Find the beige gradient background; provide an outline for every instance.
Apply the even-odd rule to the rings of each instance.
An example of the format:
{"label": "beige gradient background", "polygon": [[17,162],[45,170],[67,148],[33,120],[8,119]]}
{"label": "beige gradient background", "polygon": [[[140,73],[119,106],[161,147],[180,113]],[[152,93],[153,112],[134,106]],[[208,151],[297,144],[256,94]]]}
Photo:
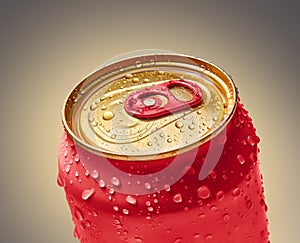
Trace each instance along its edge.
{"label": "beige gradient background", "polygon": [[0,80],[1,148],[0,177],[0,243],[65,243],[78,242],[73,237],[73,226],[63,190],[56,185],[57,165],[57,146],[63,130],[60,120],[60,112],[65,98],[74,85],[103,62],[117,55],[130,51],[148,48],[164,49],[197,56],[209,60],[222,67],[232,75],[238,87],[242,101],[250,112],[261,138],[260,149],[261,169],[264,176],[265,194],[269,208],[268,213],[271,243],[299,243],[300,212],[299,161],[300,144],[299,139],[299,98],[300,84],[299,80],[300,4],[293,1],[192,1],[112,1],[46,1],[0,1]]}

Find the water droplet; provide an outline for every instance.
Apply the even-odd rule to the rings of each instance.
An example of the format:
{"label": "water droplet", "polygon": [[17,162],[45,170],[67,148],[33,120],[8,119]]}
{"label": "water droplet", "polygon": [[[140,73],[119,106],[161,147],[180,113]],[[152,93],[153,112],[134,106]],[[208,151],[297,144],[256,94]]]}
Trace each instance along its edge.
{"label": "water droplet", "polygon": [[129,239],[128,243],[142,243],[143,242],[143,238],[141,237],[136,237],[133,239]]}
{"label": "water droplet", "polygon": [[242,165],[245,163],[245,159],[243,155],[239,154],[240,155],[236,155],[238,156],[236,157],[239,163]]}
{"label": "water droplet", "polygon": [[92,178],[97,179],[99,176],[99,174],[97,170],[93,170],[90,174]]}
{"label": "water droplet", "polygon": [[257,154],[253,152],[249,154],[251,155],[249,157],[252,163],[253,163],[257,162],[258,158],[257,159]]}
{"label": "water droplet", "polygon": [[223,215],[223,220],[225,221],[229,221],[230,218],[229,213],[228,215],[227,213]]}
{"label": "water droplet", "polygon": [[216,193],[216,198],[219,202],[220,201],[224,198],[224,194],[225,195],[223,191],[220,191]]}
{"label": "water droplet", "polygon": [[181,128],[183,127],[183,123],[179,121],[176,121],[175,126],[180,129]]}
{"label": "water droplet", "polygon": [[203,213],[202,213],[197,216],[201,219],[203,219],[207,216]]}
{"label": "water droplet", "polygon": [[149,207],[147,208],[149,212],[152,212],[154,210],[153,207]]}
{"label": "water droplet", "polygon": [[210,197],[211,193],[210,194],[210,189],[206,186],[202,186],[198,188],[197,193],[198,197],[202,199],[206,199]]}
{"label": "water droplet", "polygon": [[168,143],[171,143],[172,141],[171,137],[170,139],[169,137],[167,140]]}
{"label": "water droplet", "polygon": [[65,183],[64,179],[62,179],[59,175],[57,178],[57,182],[58,186],[63,187],[65,187]]}
{"label": "water droplet", "polygon": [[102,105],[101,108],[101,110],[106,110],[108,108],[104,105]]}
{"label": "water droplet", "polygon": [[115,193],[115,190],[112,188],[109,189],[109,194],[112,195]]}
{"label": "water droplet", "polygon": [[106,120],[110,120],[114,117],[114,113],[113,112],[108,110],[109,111],[105,111],[103,115],[103,119]]}
{"label": "water droplet", "polygon": [[238,188],[236,188],[232,191],[232,195],[235,197],[238,197],[240,194],[241,193],[240,188],[236,187]]}
{"label": "water droplet", "polygon": [[84,219],[83,215],[78,207],[75,207],[74,211],[74,215],[77,220],[82,221]]}
{"label": "water droplet", "polygon": [[240,122],[239,118],[235,118],[234,121],[234,125],[235,127],[239,127],[240,126]]}
{"label": "water droplet", "polygon": [[246,206],[249,210],[250,209],[253,207],[253,204],[251,200],[250,199],[246,201]]}
{"label": "water droplet", "polygon": [[126,201],[130,204],[135,205],[137,204],[137,200],[133,197],[129,195],[126,197]]}
{"label": "water droplet", "polygon": [[90,105],[90,110],[93,111],[97,109],[98,105],[95,103],[94,103]]}
{"label": "water droplet", "polygon": [[116,211],[119,211],[119,207],[115,205],[114,207],[113,205],[113,209]]}
{"label": "water droplet", "polygon": [[75,162],[78,163],[80,161],[79,156],[78,154],[77,154],[74,159]]}
{"label": "water droplet", "polygon": [[175,203],[179,203],[182,202],[182,196],[179,192],[178,194],[174,195],[173,200]]}
{"label": "water droplet", "polygon": [[135,64],[136,68],[141,68],[142,66],[142,65],[141,61],[136,61]]}
{"label": "water droplet", "polygon": [[123,209],[123,213],[126,215],[130,214],[129,213],[129,210],[127,209]]}
{"label": "water droplet", "polygon": [[152,143],[150,142],[147,143],[148,146],[152,146]]}
{"label": "water droplet", "polygon": [[182,239],[183,238],[179,237],[175,239],[174,242],[175,243],[182,243]]}
{"label": "water droplet", "polygon": [[207,234],[205,237],[206,240],[210,240],[214,238],[213,237],[212,234]]}
{"label": "water droplet", "polygon": [[149,190],[151,189],[151,187],[150,183],[145,183],[145,188]]}
{"label": "water droplet", "polygon": [[191,130],[194,130],[195,129],[195,125],[193,124],[191,124],[187,127]]}
{"label": "water droplet", "polygon": [[139,82],[139,78],[133,78],[132,81],[134,83],[138,83]]}
{"label": "water droplet", "polygon": [[77,170],[75,173],[76,178],[77,177],[79,177],[79,172]]}
{"label": "water droplet", "polygon": [[151,81],[147,78],[146,77],[143,81],[146,83],[150,82]]}
{"label": "water droplet", "polygon": [[68,165],[65,170],[66,173],[69,173],[70,171],[70,165]]}
{"label": "water droplet", "polygon": [[95,193],[95,189],[93,188],[89,189],[87,189],[83,191],[81,196],[83,200],[87,200],[88,199]]}
{"label": "water droplet", "polygon": [[104,180],[100,180],[99,182],[99,186],[100,188],[104,188],[105,186],[105,181]]}
{"label": "water droplet", "polygon": [[133,75],[129,73],[128,75],[127,73],[125,77],[128,79],[134,78],[133,77]]}
{"label": "water droplet", "polygon": [[111,179],[111,182],[113,185],[117,187],[120,186],[120,180],[118,178],[114,177]]}
{"label": "water droplet", "polygon": [[245,177],[246,182],[247,181],[250,181],[252,178],[251,174],[247,174]]}

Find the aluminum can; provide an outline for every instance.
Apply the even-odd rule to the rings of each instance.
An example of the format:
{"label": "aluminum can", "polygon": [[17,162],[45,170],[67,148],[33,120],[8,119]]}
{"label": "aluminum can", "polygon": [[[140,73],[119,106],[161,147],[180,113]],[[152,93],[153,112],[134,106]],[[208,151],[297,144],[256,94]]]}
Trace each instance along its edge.
{"label": "aluminum can", "polygon": [[185,242],[268,243],[268,233],[266,213],[267,207],[265,202],[258,157],[258,148],[259,138],[248,113],[242,105],[232,78],[224,70],[209,62],[195,57],[174,53],[154,52],[134,55],[119,59],[102,66],[79,83],[68,96],[63,107],[62,116],[64,132],[59,145],[57,184],[64,189],[75,227],[74,236],[82,242],[153,242],[174,243]]}

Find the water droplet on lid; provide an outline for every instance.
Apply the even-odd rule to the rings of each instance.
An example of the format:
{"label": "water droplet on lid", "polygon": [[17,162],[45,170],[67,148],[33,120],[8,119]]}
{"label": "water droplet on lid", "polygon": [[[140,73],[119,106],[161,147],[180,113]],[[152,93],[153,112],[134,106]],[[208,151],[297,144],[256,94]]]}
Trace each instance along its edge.
{"label": "water droplet on lid", "polygon": [[182,202],[182,196],[179,192],[178,194],[174,195],[173,200],[175,203],[179,203]]}
{"label": "water droplet on lid", "polygon": [[150,82],[151,81],[147,78],[146,77],[143,81],[146,83]]}
{"label": "water droplet on lid", "polygon": [[133,78],[132,81],[134,83],[138,83],[139,82],[139,78]]}
{"label": "water droplet on lid", "polygon": [[75,173],[76,178],[77,177],[79,177],[79,172],[77,170]]}
{"label": "water droplet on lid", "polygon": [[198,197],[202,199],[206,199],[210,197],[211,193],[210,194],[210,189],[206,186],[202,186],[198,188],[197,193]]}
{"label": "water droplet on lid", "polygon": [[168,143],[171,143],[172,141],[171,137],[170,139],[169,137],[167,140]]}
{"label": "water droplet on lid", "polygon": [[137,204],[137,200],[133,197],[129,195],[126,197],[126,201],[130,204],[135,205]]}
{"label": "water droplet on lid", "polygon": [[98,105],[95,103],[94,103],[90,105],[90,110],[93,111],[97,109]]}
{"label": "water droplet on lid", "polygon": [[129,73],[128,75],[127,73],[125,77],[128,79],[134,78],[133,77],[133,75]]}
{"label": "water droplet on lid", "polygon": [[142,65],[141,61],[136,61],[135,64],[136,68],[141,68],[142,66]]}
{"label": "water droplet on lid", "polygon": [[126,215],[130,214],[129,213],[129,210],[127,209],[123,209],[123,213]]}
{"label": "water droplet on lid", "polygon": [[219,202],[220,201],[224,198],[224,194],[225,195],[223,191],[220,191],[216,193],[216,198]]}
{"label": "water droplet on lid", "polygon": [[97,170],[93,170],[90,174],[92,178],[97,179],[99,176],[99,174]]}
{"label": "water droplet on lid", "polygon": [[108,110],[109,111],[105,111],[103,114],[103,119],[106,120],[110,120],[114,117],[114,113],[113,112]]}
{"label": "water droplet on lid", "polygon": [[242,165],[245,163],[245,159],[243,155],[239,154],[240,155],[236,155],[238,156],[236,157],[239,163]]}
{"label": "water droplet on lid", "polygon": [[238,197],[240,194],[241,193],[240,188],[236,187],[232,192],[232,194],[234,197]]}
{"label": "water droplet on lid", "polygon": [[195,129],[195,125],[193,124],[191,124],[187,127],[191,130],[194,130]]}
{"label": "water droplet on lid", "polygon": [[108,108],[104,105],[102,105],[101,108],[101,110],[106,110]]}
{"label": "water droplet on lid", "polygon": [[178,127],[179,129],[183,127],[183,123],[179,121],[176,121],[175,125],[177,129]]}
{"label": "water droplet on lid", "polygon": [[81,196],[83,200],[87,200],[95,193],[95,189],[93,188],[89,189],[87,189],[83,191]]}
{"label": "water droplet on lid", "polygon": [[203,213],[202,213],[197,216],[201,219],[202,219],[206,217],[207,216]]}
{"label": "water droplet on lid", "polygon": [[115,211],[119,211],[119,210],[118,206],[114,205],[116,206],[113,206],[113,208]]}

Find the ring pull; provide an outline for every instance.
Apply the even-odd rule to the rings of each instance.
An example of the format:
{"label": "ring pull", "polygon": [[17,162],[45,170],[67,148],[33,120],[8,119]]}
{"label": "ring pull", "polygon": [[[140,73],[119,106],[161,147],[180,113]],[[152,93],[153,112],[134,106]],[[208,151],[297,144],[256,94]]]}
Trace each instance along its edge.
{"label": "ring pull", "polygon": [[[197,106],[202,104],[202,92],[199,86],[191,82],[186,81],[183,79],[178,80],[171,80],[167,82],[154,86],[148,87],[144,89],[132,93],[126,100],[124,106],[127,113],[134,117],[142,119],[148,119],[157,118],[190,108]],[[189,89],[193,94],[193,98],[188,101],[180,101],[174,96],[170,90],[175,87],[183,87]],[[155,95],[164,96],[167,100],[166,104],[162,106],[163,102],[160,98]]]}

